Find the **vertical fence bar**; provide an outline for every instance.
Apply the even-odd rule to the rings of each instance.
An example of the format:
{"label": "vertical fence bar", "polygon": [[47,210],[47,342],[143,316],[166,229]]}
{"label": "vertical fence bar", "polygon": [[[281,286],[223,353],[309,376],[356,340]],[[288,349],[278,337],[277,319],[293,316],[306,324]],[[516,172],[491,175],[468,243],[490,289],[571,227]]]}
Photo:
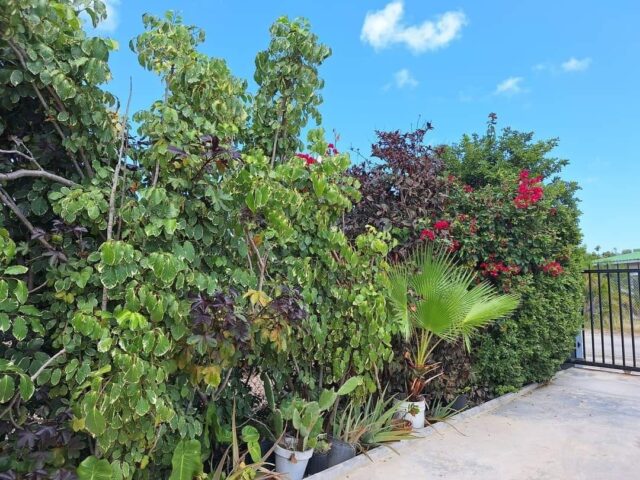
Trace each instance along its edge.
{"label": "vertical fence bar", "polygon": [[610,338],[611,350],[612,364],[616,365],[615,356],[614,337],[613,314],[612,302],[611,287],[611,282],[610,265],[608,265],[608,269],[606,274],[607,278],[607,286],[609,317]]}
{"label": "vertical fence bar", "polygon": [[[631,332],[631,337],[633,361],[633,366],[636,367],[635,339],[634,329],[633,306],[633,292],[631,278],[631,273],[629,270],[629,265],[627,265],[628,274],[627,277],[628,281],[629,303],[630,324]],[[640,272],[636,272],[636,276],[640,274]]]}
{"label": "vertical fence bar", "polygon": [[599,309],[600,329],[601,351],[602,363],[605,363],[604,342],[604,328],[602,306],[602,299],[601,278],[601,274],[599,270],[597,274],[598,288],[598,299]]}
{"label": "vertical fence bar", "polygon": [[[592,361],[595,362],[595,337],[594,326],[593,305],[592,282],[591,272],[589,271],[588,275],[589,289],[589,302],[590,324],[591,340],[591,344],[592,352],[591,350],[592,357]],[[586,360],[586,354],[585,357]]]}
{"label": "vertical fence bar", "polygon": [[618,288],[618,299],[619,305],[618,305],[620,325],[621,330],[620,334],[622,355],[622,365],[626,366],[625,342],[624,335],[623,307],[622,294],[621,287],[620,266],[621,265],[617,264],[616,269]]}

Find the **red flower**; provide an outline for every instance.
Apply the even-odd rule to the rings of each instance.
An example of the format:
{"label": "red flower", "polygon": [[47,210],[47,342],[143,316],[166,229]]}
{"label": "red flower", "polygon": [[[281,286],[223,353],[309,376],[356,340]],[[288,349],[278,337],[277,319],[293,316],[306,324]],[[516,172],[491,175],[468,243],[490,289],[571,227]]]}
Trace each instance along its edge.
{"label": "red flower", "polygon": [[307,165],[311,165],[316,163],[316,159],[311,156],[311,155],[303,153],[296,153],[296,155],[297,157],[302,159],[305,160],[306,164]]}
{"label": "red flower", "polygon": [[448,221],[444,220],[440,220],[436,222],[435,221],[434,228],[437,230],[445,230],[449,229],[450,224]]}
{"label": "red flower", "polygon": [[420,240],[424,240],[427,238],[432,241],[435,240],[435,234],[432,230],[424,229],[421,231]]}
{"label": "red flower", "polygon": [[461,244],[460,243],[458,240],[453,240],[451,244],[448,249],[449,252],[451,253],[455,252],[460,249]]}
{"label": "red flower", "polygon": [[463,187],[463,189],[466,193],[470,193],[474,191],[473,187],[465,184]]}
{"label": "red flower", "polygon": [[327,147],[326,154],[326,155],[330,156],[331,155],[336,155],[339,153],[337,149],[333,143],[329,143]]}
{"label": "red flower", "polygon": [[538,176],[533,178],[529,178],[529,172],[526,170],[522,170],[519,176],[518,195],[513,199],[516,208],[525,208],[540,201],[543,196],[543,188],[541,184],[542,176]]}
{"label": "red flower", "polygon": [[563,267],[561,266],[559,262],[555,261],[551,261],[541,266],[542,270],[546,273],[554,277],[556,277],[563,273],[564,271]]}

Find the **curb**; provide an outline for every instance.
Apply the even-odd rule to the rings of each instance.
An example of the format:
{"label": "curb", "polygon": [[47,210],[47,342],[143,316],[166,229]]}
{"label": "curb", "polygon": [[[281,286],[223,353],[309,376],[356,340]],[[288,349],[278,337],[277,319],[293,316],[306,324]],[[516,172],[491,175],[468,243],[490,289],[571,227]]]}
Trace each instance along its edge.
{"label": "curb", "polygon": [[[363,454],[358,455],[352,459],[305,478],[309,480],[334,480],[344,478],[350,473],[359,468],[370,465],[372,463],[384,461],[398,455],[415,440],[406,440],[377,447]],[[526,386],[516,392],[509,393],[462,412],[452,417],[446,422],[439,422],[430,427],[414,430],[420,438],[425,438],[434,434],[451,428],[455,424],[463,421],[492,411],[543,386],[543,384],[535,383]],[[563,375],[563,370],[554,376]]]}

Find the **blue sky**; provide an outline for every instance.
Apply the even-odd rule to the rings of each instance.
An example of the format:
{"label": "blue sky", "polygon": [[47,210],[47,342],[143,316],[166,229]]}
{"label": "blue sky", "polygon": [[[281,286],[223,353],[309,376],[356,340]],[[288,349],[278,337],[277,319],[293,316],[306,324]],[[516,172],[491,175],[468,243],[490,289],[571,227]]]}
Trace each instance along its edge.
{"label": "blue sky", "polygon": [[582,228],[587,246],[607,249],[640,247],[640,190],[640,156],[636,143],[640,130],[640,2],[632,0],[612,2],[580,1],[468,1],[448,2],[435,0],[317,1],[140,0],[123,2],[110,0],[111,18],[99,27],[99,33],[117,39],[121,47],[110,59],[114,78],[108,87],[123,100],[127,95],[129,75],[133,78],[133,111],[145,108],[163,92],[155,76],[142,71],[127,42],[141,31],[141,15],[147,11],[159,15],[170,9],[182,13],[186,23],[196,24],[208,33],[202,52],[226,59],[235,76],[252,79],[254,54],[268,45],[268,26],[280,15],[307,17],[321,40],[333,49],[333,54],[320,71],[326,83],[322,110],[325,130],[338,130],[342,150],[354,145],[367,154],[376,129],[407,129],[421,120],[431,120],[435,127],[430,139],[434,143],[456,142],[463,133],[483,132],[488,112],[497,112],[500,126],[535,132],[539,138],[559,137],[561,142],[555,154],[572,161],[563,176],[581,183]]}

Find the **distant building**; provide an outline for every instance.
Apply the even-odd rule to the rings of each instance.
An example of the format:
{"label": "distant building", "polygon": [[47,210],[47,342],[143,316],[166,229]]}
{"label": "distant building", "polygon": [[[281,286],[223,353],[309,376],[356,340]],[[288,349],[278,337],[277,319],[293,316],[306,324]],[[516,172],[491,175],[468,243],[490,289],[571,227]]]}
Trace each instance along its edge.
{"label": "distant building", "polygon": [[607,267],[624,269],[629,268],[640,268],[640,251],[634,251],[632,252],[603,258],[593,261],[594,264],[601,268],[607,268]]}

